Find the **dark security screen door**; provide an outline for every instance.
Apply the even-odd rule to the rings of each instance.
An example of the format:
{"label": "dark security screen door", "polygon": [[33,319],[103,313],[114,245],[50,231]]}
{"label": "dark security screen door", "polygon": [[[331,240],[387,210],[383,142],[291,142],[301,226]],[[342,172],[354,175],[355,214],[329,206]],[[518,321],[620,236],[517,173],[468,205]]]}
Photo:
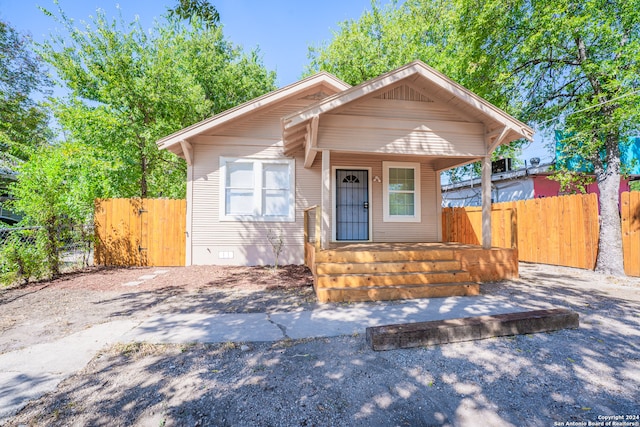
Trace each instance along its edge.
{"label": "dark security screen door", "polygon": [[338,169],[336,172],[336,240],[369,240],[369,211],[368,188],[368,170],[342,170]]}

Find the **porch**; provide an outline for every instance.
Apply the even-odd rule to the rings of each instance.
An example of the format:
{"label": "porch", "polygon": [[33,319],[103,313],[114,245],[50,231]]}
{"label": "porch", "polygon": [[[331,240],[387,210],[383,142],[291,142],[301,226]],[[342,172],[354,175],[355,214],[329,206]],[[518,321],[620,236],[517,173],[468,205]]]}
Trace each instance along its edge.
{"label": "porch", "polygon": [[476,295],[480,294],[480,282],[484,282],[518,277],[518,257],[516,248],[493,248],[485,249],[481,246],[456,243],[374,243],[370,242],[330,243],[326,249],[322,249],[319,241],[321,217],[320,209],[314,206],[305,211],[305,264],[313,271],[315,292],[320,302],[369,301]]}

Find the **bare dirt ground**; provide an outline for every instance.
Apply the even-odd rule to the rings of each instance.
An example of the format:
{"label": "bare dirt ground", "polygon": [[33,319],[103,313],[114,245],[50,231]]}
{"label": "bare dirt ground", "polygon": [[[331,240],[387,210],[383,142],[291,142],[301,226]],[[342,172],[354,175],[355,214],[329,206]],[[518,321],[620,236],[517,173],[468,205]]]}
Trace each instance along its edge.
{"label": "bare dirt ground", "polygon": [[[63,276],[53,281],[36,283],[19,288],[0,290],[0,354],[38,343],[48,342],[81,330],[93,325],[118,319],[145,317],[155,310],[215,313],[258,313],[270,311],[287,311],[298,308],[306,309],[317,305],[312,286],[312,277],[308,269],[302,266],[286,266],[276,271],[266,267],[250,267],[193,266],[186,268],[93,268]],[[137,282],[139,278],[148,275],[157,275],[152,279],[143,281],[133,287],[124,284]]]}
{"label": "bare dirt ground", "polygon": [[[7,425],[274,426],[314,426],[521,425],[546,426],[614,421],[640,424],[640,280],[605,277],[589,271],[521,263],[521,279],[483,285],[482,292],[499,302],[517,302],[529,308],[567,307],[580,313],[580,329],[387,352],[371,352],[362,334],[332,338],[278,341],[271,343],[232,343],[209,345],[155,345],[151,343],[119,344],[101,351],[85,368],[61,383],[55,391],[29,404]],[[290,267],[277,274],[258,268],[189,267],[172,269],[135,287],[122,286],[159,269],[130,269],[98,270],[0,293],[0,353],[36,342],[45,342],[101,322],[162,312],[267,312],[316,307],[307,270]]]}

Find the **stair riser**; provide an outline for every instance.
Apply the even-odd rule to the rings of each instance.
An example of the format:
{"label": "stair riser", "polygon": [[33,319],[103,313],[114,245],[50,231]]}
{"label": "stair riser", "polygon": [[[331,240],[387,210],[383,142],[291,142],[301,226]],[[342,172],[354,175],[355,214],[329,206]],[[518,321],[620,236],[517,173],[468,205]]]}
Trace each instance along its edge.
{"label": "stair riser", "polygon": [[322,251],[316,254],[316,263],[330,262],[345,263],[353,263],[407,261],[423,261],[446,260],[454,260],[454,251],[445,249],[443,250],[415,251],[367,251],[351,252],[329,251]]}
{"label": "stair riser", "polygon": [[359,289],[317,289],[316,293],[320,302],[354,302],[371,301],[392,300],[422,298],[437,298],[455,296],[468,296],[479,295],[480,291],[480,284],[466,284],[457,286],[447,285],[445,286],[429,285],[422,287],[400,288],[381,288]]}
{"label": "stair riser", "polygon": [[316,276],[317,289],[324,288],[344,288],[363,287],[392,286],[445,283],[466,282],[470,281],[470,277],[468,273],[463,271],[452,273],[427,273],[423,274],[417,273],[394,274],[357,276],[346,275],[334,276]]}
{"label": "stair riser", "polygon": [[362,274],[420,272],[428,272],[443,271],[460,270],[461,266],[459,261],[426,261],[424,262],[390,262],[368,263],[320,263],[316,264],[316,271],[318,275],[335,274]]}

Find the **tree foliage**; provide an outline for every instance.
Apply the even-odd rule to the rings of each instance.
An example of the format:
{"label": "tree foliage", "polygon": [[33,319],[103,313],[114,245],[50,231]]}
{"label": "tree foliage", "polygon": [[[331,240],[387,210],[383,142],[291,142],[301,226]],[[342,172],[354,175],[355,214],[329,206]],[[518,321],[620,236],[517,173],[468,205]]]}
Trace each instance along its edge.
{"label": "tree foliage", "polygon": [[60,271],[59,253],[64,241],[63,234],[73,226],[86,224],[92,219],[95,194],[108,194],[108,173],[101,162],[96,161],[95,155],[83,145],[76,143],[64,143],[57,145],[43,145],[30,155],[29,159],[18,167],[19,179],[10,189],[15,198],[11,202],[11,207],[25,215],[20,225],[28,227],[32,226],[43,227],[35,238],[35,243],[42,251],[47,271],[56,276]]}
{"label": "tree foliage", "polygon": [[[597,270],[623,275],[618,202],[618,190],[621,172],[625,173],[627,165],[621,164],[620,147],[630,143],[630,136],[637,136],[640,124],[640,0],[587,0],[578,2],[571,0],[408,0],[399,6],[395,3],[385,8],[375,5],[358,20],[343,22],[329,44],[310,50],[310,71],[326,70],[354,85],[416,59],[424,61],[509,113],[552,133],[555,128],[564,132],[563,149],[569,157],[581,159],[571,164],[572,172],[562,165],[559,177],[568,182],[571,177],[583,179],[576,169],[590,164],[600,191],[601,232]],[[496,155],[513,155],[517,146],[513,146]],[[460,178],[461,170],[450,172],[451,180]]]}
{"label": "tree foliage", "polygon": [[47,124],[48,116],[46,109],[37,104],[33,99],[33,95],[45,89],[48,83],[40,61],[30,50],[30,40],[19,33],[6,22],[0,20],[0,170],[7,170],[12,171],[19,163],[27,158],[30,149],[39,145],[46,141],[49,135]]}
{"label": "tree foliage", "polygon": [[[164,18],[148,31],[143,30],[137,21],[127,24],[121,19],[110,19],[100,10],[90,22],[78,25],[59,8],[56,14],[43,11],[64,26],[63,31],[38,47],[39,55],[55,69],[59,85],[67,90],[68,96],[49,99],[49,103],[62,132],[59,138],[40,138],[36,128],[27,128],[20,134],[26,142],[37,139],[38,144],[22,144],[21,158],[25,160],[15,165],[19,180],[9,187],[12,195],[11,207],[24,215],[21,225],[35,231],[30,236],[14,235],[14,240],[3,246],[0,267],[0,281],[43,274],[54,275],[60,273],[60,253],[65,244],[76,238],[69,233],[76,227],[92,220],[95,198],[124,197],[185,197],[185,163],[172,154],[158,151],[155,141],[171,133],[264,93],[274,88],[275,75],[264,68],[256,52],[245,53],[224,38],[221,29],[203,21],[201,10],[185,19],[183,15]],[[13,52],[23,42],[13,32],[2,39],[2,54],[8,53],[18,58],[12,62],[2,60],[2,91],[10,83],[23,106],[36,107],[28,98],[29,92],[41,82],[37,61],[27,53]],[[10,110],[11,125],[25,123],[26,115]],[[5,72],[21,60],[23,73],[4,78]],[[207,1],[190,2],[204,8]],[[11,134],[4,127],[2,136]]]}
{"label": "tree foliage", "polygon": [[[630,136],[637,136],[640,126],[640,0],[587,0],[579,2],[568,0],[514,0],[507,2],[496,0],[482,2],[481,8],[477,0],[459,0],[462,24],[471,44],[472,61],[477,65],[477,75],[495,83],[496,89],[513,111],[519,111],[521,116],[543,128],[556,127],[563,131],[562,149],[570,158],[581,159],[581,163],[569,167],[592,167],[600,192],[601,231],[597,270],[618,275],[623,274],[620,220],[618,206],[618,193],[621,172],[625,173],[625,165],[621,164],[620,147],[631,142]],[[559,164],[562,175],[567,176],[567,165]]]}
{"label": "tree foliage", "polygon": [[168,13],[170,17],[179,17],[179,18],[191,21],[198,18],[202,20],[207,27],[214,27],[218,25],[220,21],[220,17],[216,8],[206,0],[178,0],[178,4],[173,8],[169,9]]}
{"label": "tree foliage", "polygon": [[425,1],[421,0],[408,0],[400,6],[394,2],[382,7],[372,2],[372,9],[365,11],[358,20],[348,20],[340,23],[331,41],[320,46],[309,48],[310,64],[307,68],[307,72],[311,73],[323,70],[331,73],[352,85],[356,85],[415,60],[420,59],[455,79],[461,76],[459,62],[455,60],[456,51],[459,45],[456,41],[458,36],[455,31],[453,7],[450,0]]}
{"label": "tree foliage", "polygon": [[245,54],[224,38],[220,28],[207,26],[195,15],[188,25],[181,20],[168,18],[158,22],[152,30],[145,32],[138,22],[126,24],[120,19],[110,19],[100,10],[90,23],[78,26],[59,9],[58,15],[44,11],[64,25],[67,32],[40,46],[40,54],[56,71],[62,84],[71,91],[67,99],[57,99],[52,103],[55,115],[69,140],[80,142],[94,149],[114,170],[109,176],[112,194],[123,197],[184,197],[185,163],[169,153],[156,149],[155,140],[264,93],[274,88],[275,75],[264,68],[256,52]]}
{"label": "tree foliage", "polygon": [[21,282],[26,284],[33,278],[39,279],[46,274],[44,251],[41,246],[43,239],[38,238],[42,233],[37,229],[23,229],[19,230],[11,230],[11,234],[5,238],[0,247],[0,285],[8,286]]}
{"label": "tree foliage", "polygon": [[[331,73],[352,85],[356,85],[418,59],[426,63],[501,108],[510,109],[507,99],[475,74],[475,65],[467,60],[469,47],[464,31],[460,31],[458,10],[453,0],[408,0],[400,5],[394,2],[382,7],[373,2],[371,11],[365,11],[358,20],[348,20],[340,23],[330,42],[319,46],[309,48],[310,63],[306,70],[309,74],[323,70]],[[456,181],[472,175],[479,175],[480,167],[479,163],[447,171],[450,180]],[[508,146],[500,146],[494,154],[495,158],[516,158],[524,141],[517,141]]]}

